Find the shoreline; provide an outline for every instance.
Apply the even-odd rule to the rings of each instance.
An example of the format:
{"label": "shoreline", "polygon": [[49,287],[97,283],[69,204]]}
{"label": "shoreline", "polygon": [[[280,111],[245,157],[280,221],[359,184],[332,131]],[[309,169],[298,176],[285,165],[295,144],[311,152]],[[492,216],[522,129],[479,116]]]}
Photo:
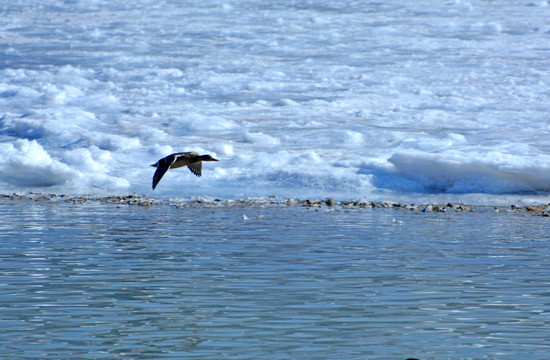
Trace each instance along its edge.
{"label": "shoreline", "polygon": [[79,204],[92,203],[149,207],[150,206],[174,206],[178,208],[243,208],[298,207],[309,208],[317,210],[324,209],[382,209],[407,210],[416,213],[453,213],[491,211],[498,213],[525,214],[546,217],[550,217],[550,204],[530,205],[516,206],[518,205],[501,206],[471,205],[460,203],[448,203],[410,204],[391,201],[379,202],[364,200],[355,201],[349,200],[336,200],[332,198],[320,199],[314,199],[280,198],[273,196],[233,200],[229,199],[209,198],[189,198],[161,199],[145,195],[136,194],[114,195],[103,196],[99,195],[65,195],[61,194],[28,192],[23,194],[0,194],[0,200],[22,201],[26,200],[38,202],[63,203]]}

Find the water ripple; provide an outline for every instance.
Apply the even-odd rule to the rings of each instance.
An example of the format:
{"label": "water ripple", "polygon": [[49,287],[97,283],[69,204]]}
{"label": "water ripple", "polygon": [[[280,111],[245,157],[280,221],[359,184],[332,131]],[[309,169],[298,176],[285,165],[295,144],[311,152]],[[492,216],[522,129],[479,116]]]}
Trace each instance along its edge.
{"label": "water ripple", "polygon": [[0,265],[0,351],[11,359],[112,358],[288,359],[293,358],[333,359],[337,358],[402,359],[412,356],[420,358],[510,358],[528,354],[530,359],[543,359],[550,350],[550,295],[548,223],[544,218],[478,213],[428,215],[389,210],[369,210],[318,212],[301,208],[275,209],[180,209],[164,206],[148,208],[20,202],[1,202]]}

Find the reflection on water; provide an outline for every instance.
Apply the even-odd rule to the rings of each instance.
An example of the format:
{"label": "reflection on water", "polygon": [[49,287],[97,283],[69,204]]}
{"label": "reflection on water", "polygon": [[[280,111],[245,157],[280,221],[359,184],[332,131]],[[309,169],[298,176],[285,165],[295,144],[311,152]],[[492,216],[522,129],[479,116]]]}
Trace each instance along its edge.
{"label": "reflection on water", "polygon": [[546,359],[550,351],[550,259],[549,220],[537,217],[487,213],[441,215],[418,214],[391,210],[316,211],[298,208],[280,209],[179,209],[167,206],[146,208],[93,204],[75,205],[3,200],[0,206],[0,353],[11,359],[125,358],[262,359],[438,359],[483,358],[514,359],[523,355],[530,359]]}

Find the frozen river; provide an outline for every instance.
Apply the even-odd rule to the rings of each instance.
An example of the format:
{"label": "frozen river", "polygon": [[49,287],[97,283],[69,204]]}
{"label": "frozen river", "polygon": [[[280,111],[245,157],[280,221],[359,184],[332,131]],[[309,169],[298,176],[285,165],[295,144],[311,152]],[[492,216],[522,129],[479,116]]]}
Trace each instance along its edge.
{"label": "frozen river", "polygon": [[214,155],[220,162],[207,164],[200,180],[182,168],[168,173],[153,194],[160,197],[207,196],[232,199],[259,196],[300,197],[435,202],[459,201],[474,204],[549,203],[550,179],[550,21],[549,1],[483,0],[430,1],[424,0],[357,1],[307,0],[214,0],[202,2],[165,0],[113,1],[12,0],[0,6],[0,193],[34,191],[62,194],[109,194],[136,193],[150,195],[153,169],[148,166],[172,152],[193,151]]}

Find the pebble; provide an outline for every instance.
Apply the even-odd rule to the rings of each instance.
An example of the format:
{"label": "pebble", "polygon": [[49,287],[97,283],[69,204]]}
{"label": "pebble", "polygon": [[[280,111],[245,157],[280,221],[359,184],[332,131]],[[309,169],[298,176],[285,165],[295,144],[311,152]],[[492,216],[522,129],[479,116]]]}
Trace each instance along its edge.
{"label": "pebble", "polygon": [[[337,200],[329,198],[323,200],[286,198],[282,200],[272,196],[248,199],[230,200],[216,198],[211,200],[200,198],[196,198],[185,200],[162,200],[145,195],[133,194],[106,196],[80,195],[75,196],[60,194],[38,193],[30,192],[22,194],[0,194],[0,200],[26,200],[55,202],[79,204],[90,202],[121,205],[136,205],[146,207],[157,205],[171,205],[180,208],[227,208],[236,207],[245,208],[288,207],[299,206],[318,210],[322,208],[330,208],[334,211],[340,209],[369,209],[386,208],[398,210],[406,210],[416,213],[449,213],[472,212],[489,207],[467,205],[460,203],[432,204],[408,204],[391,201],[382,202]],[[492,207],[493,211],[498,214],[515,213],[521,213],[546,217],[550,217],[550,204],[521,206],[513,205],[506,207]]]}

